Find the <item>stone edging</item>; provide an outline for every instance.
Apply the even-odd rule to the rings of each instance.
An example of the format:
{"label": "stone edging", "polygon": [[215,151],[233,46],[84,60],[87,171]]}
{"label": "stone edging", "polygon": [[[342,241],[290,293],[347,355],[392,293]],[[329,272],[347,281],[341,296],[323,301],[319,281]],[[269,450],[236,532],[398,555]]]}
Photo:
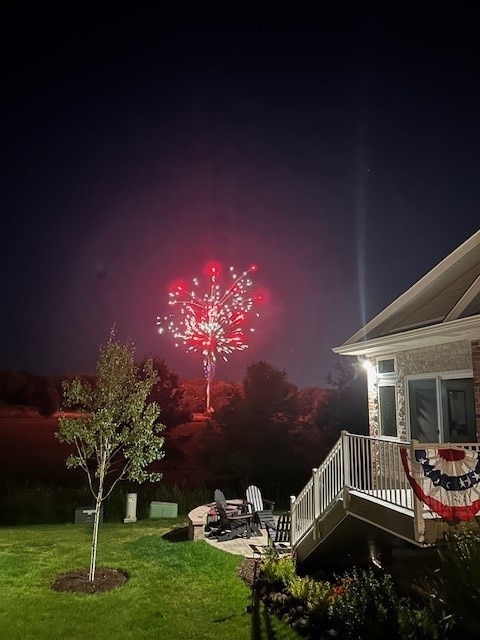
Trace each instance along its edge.
{"label": "stone edging", "polygon": [[208,513],[215,503],[212,504],[202,505],[195,508],[189,512],[188,517],[189,524],[188,531],[188,540],[202,540],[205,536],[205,527]]}

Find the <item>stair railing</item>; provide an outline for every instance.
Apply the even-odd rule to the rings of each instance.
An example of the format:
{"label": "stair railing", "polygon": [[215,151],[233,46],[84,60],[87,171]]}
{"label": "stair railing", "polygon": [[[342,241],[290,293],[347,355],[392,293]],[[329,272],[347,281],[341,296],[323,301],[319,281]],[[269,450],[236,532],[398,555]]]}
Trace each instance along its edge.
{"label": "stair railing", "polygon": [[342,435],[325,458],[320,467],[312,469],[312,476],[297,497],[291,496],[291,515],[292,529],[291,534],[292,546],[295,546],[314,525],[316,521],[338,498],[342,493],[344,485],[344,459],[342,442],[345,437]]}

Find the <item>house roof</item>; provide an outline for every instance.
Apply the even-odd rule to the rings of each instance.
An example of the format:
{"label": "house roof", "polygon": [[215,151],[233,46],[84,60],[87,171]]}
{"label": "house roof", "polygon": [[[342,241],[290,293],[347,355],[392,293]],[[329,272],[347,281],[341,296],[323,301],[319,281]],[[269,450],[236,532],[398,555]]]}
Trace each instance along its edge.
{"label": "house roof", "polygon": [[480,338],[480,229],[410,288],[340,346],[332,350],[336,353],[358,355],[365,353],[382,352],[386,346],[391,351],[429,344],[458,340],[474,335]]}

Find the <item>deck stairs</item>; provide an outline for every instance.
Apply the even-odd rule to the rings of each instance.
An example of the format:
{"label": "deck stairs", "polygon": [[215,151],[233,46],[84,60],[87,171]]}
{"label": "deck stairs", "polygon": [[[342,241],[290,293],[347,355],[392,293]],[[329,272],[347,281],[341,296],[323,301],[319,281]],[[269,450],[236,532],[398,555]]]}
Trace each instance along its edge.
{"label": "deck stairs", "polygon": [[459,446],[478,449],[479,444],[420,444],[416,441],[407,442],[364,436],[343,432],[319,468],[313,469],[311,477],[298,496],[291,498],[292,546],[298,563],[320,556],[331,559],[343,553],[357,549],[374,561],[380,550],[398,541],[421,547],[431,547],[443,539],[450,526],[425,506],[413,493],[402,465],[400,452],[402,447],[414,448]]}

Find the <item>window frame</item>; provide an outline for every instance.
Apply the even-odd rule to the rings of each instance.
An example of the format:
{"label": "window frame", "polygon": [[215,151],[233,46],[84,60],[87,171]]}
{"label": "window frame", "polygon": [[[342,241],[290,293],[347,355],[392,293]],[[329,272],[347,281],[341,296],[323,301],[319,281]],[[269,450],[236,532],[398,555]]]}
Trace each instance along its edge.
{"label": "window frame", "polygon": [[[377,376],[396,376],[397,368],[396,357],[394,356],[390,356],[388,357],[381,357],[377,358],[376,364]],[[388,361],[393,361],[393,371],[391,372],[382,372],[382,374],[379,370],[379,366],[380,362],[386,362]]]}
{"label": "window frame", "polygon": [[411,421],[410,417],[411,413],[411,409],[410,388],[409,381],[414,380],[430,379],[435,380],[435,385],[437,413],[439,424],[439,443],[446,443],[445,437],[446,429],[442,403],[442,382],[446,380],[465,379],[473,379],[473,370],[458,370],[454,371],[444,371],[435,373],[433,372],[417,374],[405,375],[405,399],[406,407],[405,416],[407,437],[410,442],[412,440]]}
{"label": "window frame", "polygon": [[[378,412],[378,420],[379,436],[386,439],[394,441],[400,440],[398,426],[398,404],[397,381],[398,377],[397,372],[397,361],[395,355],[378,357],[376,361],[377,394]],[[395,411],[396,436],[384,435],[382,427],[382,413],[380,395],[380,387],[394,387]],[[379,373],[379,362],[393,360],[394,366],[393,372]]]}

